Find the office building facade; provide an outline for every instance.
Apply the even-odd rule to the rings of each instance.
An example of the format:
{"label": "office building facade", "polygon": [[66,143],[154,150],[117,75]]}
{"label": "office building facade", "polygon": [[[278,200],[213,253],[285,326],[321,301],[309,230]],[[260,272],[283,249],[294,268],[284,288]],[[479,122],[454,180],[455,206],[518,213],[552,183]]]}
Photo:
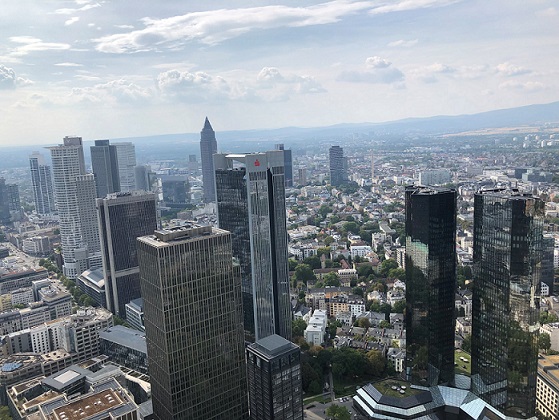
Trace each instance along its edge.
{"label": "office building facade", "polygon": [[246,351],[247,361],[247,370],[249,389],[250,418],[256,420],[272,420],[303,419],[302,386],[302,377],[300,363],[300,348],[284,338],[274,334],[248,346]]}
{"label": "office building facade", "polygon": [[117,155],[117,150],[116,146],[110,144],[109,140],[96,140],[95,145],[90,147],[91,153],[92,170],[95,177],[96,189],[98,198],[104,198],[107,194],[120,191],[119,169]]}
{"label": "office building facade", "polygon": [[4,178],[0,178],[0,224],[9,224],[11,220],[10,209],[9,210],[10,205],[8,191],[8,187],[6,183]]}
{"label": "office building facade", "polygon": [[238,267],[234,265],[231,247],[231,233],[208,226],[191,225],[178,228],[155,231],[153,235],[138,238],[138,254],[144,310],[144,316],[154,415],[156,420],[181,419],[245,419],[248,413],[240,283]]}
{"label": "office building facade", "polygon": [[43,156],[37,152],[34,152],[29,159],[33,192],[33,196],[35,205],[35,209],[38,214],[43,215],[51,214],[55,212],[55,204],[51,170],[50,166],[46,165]]}
{"label": "office building facade", "polygon": [[83,149],[81,137],[65,137],[61,145],[48,148],[51,152],[55,199],[58,212],[64,264],[63,269],[66,276],[71,279],[75,279],[78,275],[89,268],[96,268],[100,266],[99,239],[96,227],[95,204],[95,185],[92,175],[86,175]]}
{"label": "office building facade", "polygon": [[292,151],[289,149],[285,149],[284,144],[276,144],[276,150],[280,150],[284,152],[284,166],[285,188],[289,188],[293,186],[293,168]]}
{"label": "office building facade", "polygon": [[204,126],[201,132],[200,148],[201,154],[202,179],[203,183],[204,199],[205,202],[211,202],[215,201],[216,196],[214,180],[214,169],[213,154],[217,153],[217,143],[214,131],[207,117],[206,116]]}
{"label": "office building facade", "polygon": [[474,237],[473,274],[474,278],[472,319],[472,392],[508,415],[517,416],[522,413],[529,417],[535,415],[538,346],[537,342],[539,326],[539,288],[543,243],[544,203],[538,198],[512,190],[497,189],[477,192],[474,197]]}
{"label": "office building facade", "polygon": [[98,228],[100,233],[102,250],[103,274],[105,282],[106,308],[122,318],[126,317],[126,304],[141,296],[139,270],[137,252],[137,238],[143,236],[151,234],[157,229],[156,194],[140,191],[110,194],[105,198],[97,199]]}
{"label": "office building facade", "polygon": [[332,186],[339,186],[347,180],[347,165],[346,161],[344,157],[343,150],[340,146],[332,146],[329,150],[329,162],[330,178],[330,182]]}
{"label": "office building facade", "polygon": [[123,192],[128,192],[136,189],[135,182],[135,174],[134,169],[136,166],[136,157],[134,144],[130,142],[120,142],[111,144],[116,148],[117,156],[117,161],[120,191]]}
{"label": "office building facade", "polygon": [[454,344],[455,332],[454,302],[456,287],[456,191],[449,189],[437,189],[411,186],[406,188],[405,195],[406,221],[405,227],[406,237],[405,265],[406,279],[406,362],[406,378],[413,383],[426,386],[454,383]]}
{"label": "office building facade", "polygon": [[233,255],[240,260],[245,329],[256,341],[274,333],[287,339],[291,338],[291,311],[289,295],[289,281],[285,201],[284,160],[282,151],[270,151],[265,153],[243,154],[214,154],[216,194],[219,227],[233,233]]}

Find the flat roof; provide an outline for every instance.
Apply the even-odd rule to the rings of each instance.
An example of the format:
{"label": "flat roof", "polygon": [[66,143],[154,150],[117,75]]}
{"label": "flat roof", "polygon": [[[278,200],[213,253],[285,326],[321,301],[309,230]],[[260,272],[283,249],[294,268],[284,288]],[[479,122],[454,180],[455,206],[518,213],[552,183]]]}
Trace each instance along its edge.
{"label": "flat roof", "polygon": [[107,389],[74,402],[70,403],[58,408],[54,409],[53,412],[58,418],[66,420],[80,420],[84,418],[88,418],[96,414],[109,411],[119,406],[125,402],[118,393],[111,389]]}
{"label": "flat roof", "polygon": [[259,340],[255,343],[250,346],[250,348],[268,356],[273,357],[290,351],[299,348],[295,344],[276,334],[274,334]]}
{"label": "flat roof", "polygon": [[145,332],[118,325],[99,332],[99,338],[136,350],[147,354],[146,336]]}

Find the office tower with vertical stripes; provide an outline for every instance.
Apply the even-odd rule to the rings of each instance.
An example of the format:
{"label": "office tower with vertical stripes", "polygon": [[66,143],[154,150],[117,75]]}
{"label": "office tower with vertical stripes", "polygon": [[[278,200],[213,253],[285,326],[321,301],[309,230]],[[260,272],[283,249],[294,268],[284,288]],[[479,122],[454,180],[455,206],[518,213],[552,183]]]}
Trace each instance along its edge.
{"label": "office tower with vertical stripes", "polygon": [[109,140],[96,140],[95,145],[90,147],[91,155],[92,168],[95,179],[97,195],[98,198],[104,198],[107,194],[120,191],[119,169],[117,155],[117,148],[113,145],[110,144]]}
{"label": "office tower with vertical stripes", "polygon": [[40,153],[34,152],[29,158],[34,201],[35,205],[35,211],[41,215],[47,215],[55,212],[55,205],[51,171],[50,166],[46,165],[44,158]]}
{"label": "office tower with vertical stripes", "polygon": [[130,142],[120,142],[111,144],[116,148],[117,156],[118,174],[119,178],[120,190],[122,192],[128,192],[136,189],[135,182],[135,174],[134,169],[136,165],[136,157],[134,144]]}

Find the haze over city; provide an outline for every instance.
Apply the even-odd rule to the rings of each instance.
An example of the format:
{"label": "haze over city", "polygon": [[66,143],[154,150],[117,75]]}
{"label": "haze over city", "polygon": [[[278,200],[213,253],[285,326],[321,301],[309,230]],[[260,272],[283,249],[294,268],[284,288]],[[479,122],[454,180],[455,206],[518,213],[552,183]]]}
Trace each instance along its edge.
{"label": "haze over city", "polygon": [[171,133],[198,132],[205,115],[209,115],[219,131],[276,128],[290,126],[313,127],[343,123],[387,121],[410,117],[472,113],[559,100],[557,77],[559,69],[559,12],[554,1],[505,2],[430,0],[366,1],[262,1],[166,2],[40,1],[27,0],[2,4],[0,50],[1,146],[53,144],[69,133],[89,138],[116,138]]}

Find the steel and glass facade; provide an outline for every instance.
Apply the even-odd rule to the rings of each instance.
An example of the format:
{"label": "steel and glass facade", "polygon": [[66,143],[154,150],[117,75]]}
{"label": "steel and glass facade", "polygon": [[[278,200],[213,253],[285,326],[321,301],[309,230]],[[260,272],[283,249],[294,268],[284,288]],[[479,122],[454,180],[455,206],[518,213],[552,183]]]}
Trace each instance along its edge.
{"label": "steel and glass facade", "polygon": [[214,154],[216,195],[219,226],[233,233],[233,254],[239,261],[241,269],[245,329],[252,340],[258,340],[273,334],[277,334],[287,339],[291,338],[291,309],[289,297],[289,279],[285,201],[284,160],[282,151],[271,151],[263,153],[243,154]]}
{"label": "steel and glass facade", "polygon": [[29,157],[32,185],[36,213],[43,215],[54,213],[55,209],[54,195],[52,181],[51,168],[45,164],[43,156],[36,152]]}
{"label": "steel and glass facade", "polygon": [[192,225],[173,229],[157,231],[152,236],[145,236],[138,239],[138,255],[144,310],[144,316],[154,415],[156,420],[219,419],[247,419],[248,407],[240,279],[238,266],[234,265],[231,244],[231,233],[213,227]]}
{"label": "steel and glass facade", "polygon": [[204,199],[207,202],[211,202],[215,201],[216,196],[214,180],[214,171],[213,154],[217,153],[217,143],[214,131],[207,117],[206,116],[204,126],[201,132],[200,148],[201,154],[202,178],[203,185]]}
{"label": "steel and glass facade", "polygon": [[406,188],[405,196],[406,216],[406,259],[405,263],[406,279],[406,340],[407,344],[406,367],[407,380],[420,385],[429,386],[454,383],[454,347],[455,327],[454,302],[456,287],[456,190],[411,186]]}
{"label": "steel and glass facade", "polygon": [[90,147],[92,167],[95,178],[97,195],[98,198],[104,198],[107,194],[120,191],[119,167],[118,166],[117,149],[114,145],[110,145],[109,140],[96,140],[95,145]]}
{"label": "steel and glass facade", "polygon": [[346,167],[343,150],[340,146],[332,146],[329,150],[329,160],[330,182],[332,186],[338,186],[342,184],[347,179]]}
{"label": "steel and glass facade", "polygon": [[139,270],[137,252],[137,238],[143,236],[151,234],[157,229],[156,195],[152,193],[133,191],[135,192],[109,194],[105,199],[97,199],[98,225],[101,238],[102,253],[106,295],[106,308],[123,318],[127,317],[125,304],[141,296]]}
{"label": "steel and glass facade", "polygon": [[474,274],[472,340],[472,391],[482,398],[508,415],[529,417],[535,415],[539,317],[539,288],[543,243],[544,204],[540,199],[512,190],[490,190],[478,192],[474,199]]}

